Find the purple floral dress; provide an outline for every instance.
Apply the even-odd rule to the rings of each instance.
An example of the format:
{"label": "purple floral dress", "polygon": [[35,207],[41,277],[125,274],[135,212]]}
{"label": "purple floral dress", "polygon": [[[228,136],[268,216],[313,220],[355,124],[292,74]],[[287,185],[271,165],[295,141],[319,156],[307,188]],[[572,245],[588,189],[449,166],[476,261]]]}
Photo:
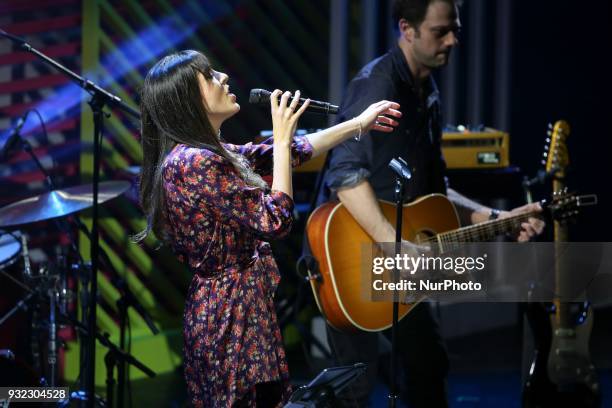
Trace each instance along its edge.
{"label": "purple floral dress", "polygon": [[[174,251],[194,274],[187,296],[184,314],[185,377],[191,402],[198,407],[230,407],[238,401],[250,407],[256,404],[255,384],[279,381],[283,388],[283,401],[286,401],[291,391],[287,364],[274,308],[273,298],[280,276],[269,245],[266,241],[282,237],[288,233],[292,224],[293,200],[281,191],[271,191],[247,185],[228,160],[206,149],[200,149],[178,144],[166,157],[163,164],[163,179],[170,235]],[[254,170],[261,175],[271,174],[273,147],[269,139],[267,144],[224,145],[227,149],[244,156]],[[295,138],[292,148],[293,167],[312,157],[312,147],[306,138]]]}

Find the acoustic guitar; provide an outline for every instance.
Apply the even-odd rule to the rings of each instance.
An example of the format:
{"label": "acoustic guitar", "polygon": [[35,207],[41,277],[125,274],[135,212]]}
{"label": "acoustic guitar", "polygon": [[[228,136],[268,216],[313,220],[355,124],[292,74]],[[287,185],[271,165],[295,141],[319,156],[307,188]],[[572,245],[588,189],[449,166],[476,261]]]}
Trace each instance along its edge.
{"label": "acoustic guitar", "polygon": [[[589,340],[593,322],[593,312],[588,302],[563,302],[562,298],[572,291],[569,275],[577,272],[568,269],[557,257],[555,261],[555,290],[557,297],[552,304],[533,303],[527,306],[527,316],[534,335],[535,345],[535,352],[528,376],[523,388],[523,406],[529,408],[537,408],[567,406],[588,408],[600,406],[601,398],[597,376],[589,354]],[[546,172],[553,173],[553,195],[564,194],[567,190],[565,181],[569,158],[566,140],[570,132],[568,122],[558,120],[550,130],[543,162]],[[565,242],[569,241],[568,227],[566,222],[555,220],[553,225],[555,246],[557,253]]]}
{"label": "acoustic guitar", "polygon": [[[319,309],[330,325],[341,331],[352,332],[359,330],[374,332],[391,327],[393,302],[369,301],[362,297],[361,285],[362,249],[364,244],[374,244],[373,240],[340,202],[327,202],[315,209],[307,223],[306,231],[313,256],[318,262],[318,272],[309,271],[309,280]],[[411,203],[404,205],[402,238],[415,243],[430,243],[435,245],[436,252],[440,253],[457,248],[459,243],[492,241],[496,236],[520,230],[521,223],[532,217],[539,217],[541,213],[531,212],[460,228],[460,224],[456,208],[443,194],[433,194],[422,197]],[[556,196],[550,203],[541,202],[552,216],[561,218],[571,215],[586,197],[578,197],[570,194]],[[391,224],[395,224],[395,205],[385,201],[379,201],[383,214]],[[415,304],[399,304],[399,319],[405,317]]]}

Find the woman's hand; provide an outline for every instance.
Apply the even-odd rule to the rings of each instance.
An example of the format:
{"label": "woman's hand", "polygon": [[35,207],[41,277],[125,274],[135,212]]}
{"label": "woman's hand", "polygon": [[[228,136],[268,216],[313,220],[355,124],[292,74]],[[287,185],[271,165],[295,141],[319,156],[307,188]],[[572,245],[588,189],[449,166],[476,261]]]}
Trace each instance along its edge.
{"label": "woman's hand", "polygon": [[400,118],[403,114],[398,110],[400,106],[398,103],[382,100],[371,105],[367,108],[358,116],[355,119],[359,121],[360,128],[363,133],[372,130],[384,132],[392,132],[399,123],[389,116]]}
{"label": "woman's hand", "polygon": [[291,144],[297,125],[298,120],[310,103],[310,99],[307,99],[303,105],[296,111],[296,108],[300,98],[300,92],[298,89],[294,94],[291,103],[287,105],[291,93],[287,91],[282,94],[279,104],[278,96],[282,93],[277,89],[273,91],[270,98],[273,129],[274,143],[279,143],[288,146]]}

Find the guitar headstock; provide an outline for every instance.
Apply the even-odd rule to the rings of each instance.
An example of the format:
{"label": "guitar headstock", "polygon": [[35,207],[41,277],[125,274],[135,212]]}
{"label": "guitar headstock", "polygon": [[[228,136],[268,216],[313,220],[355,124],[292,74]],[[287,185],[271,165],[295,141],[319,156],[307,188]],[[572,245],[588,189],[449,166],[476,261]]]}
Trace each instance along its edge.
{"label": "guitar headstock", "polygon": [[567,220],[577,215],[581,207],[596,205],[597,203],[597,195],[593,194],[584,195],[580,195],[570,192],[566,189],[553,193],[552,201],[544,203],[544,204],[554,220],[562,222]]}
{"label": "guitar headstock", "polygon": [[569,163],[569,156],[566,141],[570,131],[569,124],[563,120],[559,120],[553,125],[549,124],[549,129],[547,133],[546,145],[542,163],[545,167],[545,171],[551,173],[555,173],[555,177],[562,178],[565,176],[565,171]]}

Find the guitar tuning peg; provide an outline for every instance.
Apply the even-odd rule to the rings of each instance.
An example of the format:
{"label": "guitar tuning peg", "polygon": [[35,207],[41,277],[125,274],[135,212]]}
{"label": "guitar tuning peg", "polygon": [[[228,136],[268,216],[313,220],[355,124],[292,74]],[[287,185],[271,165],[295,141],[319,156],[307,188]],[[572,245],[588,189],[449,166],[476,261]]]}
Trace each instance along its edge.
{"label": "guitar tuning peg", "polygon": [[549,142],[550,144],[551,139],[552,138],[548,137],[545,139],[546,144],[547,146]]}
{"label": "guitar tuning peg", "polygon": [[544,158],[547,158],[548,154],[547,152],[544,152],[543,155]]}
{"label": "guitar tuning peg", "polygon": [[553,127],[552,123],[549,122],[548,125],[548,129],[552,129]]}
{"label": "guitar tuning peg", "polygon": [[546,135],[547,133],[547,135],[552,137],[552,131],[550,130],[548,131],[547,131]]}

